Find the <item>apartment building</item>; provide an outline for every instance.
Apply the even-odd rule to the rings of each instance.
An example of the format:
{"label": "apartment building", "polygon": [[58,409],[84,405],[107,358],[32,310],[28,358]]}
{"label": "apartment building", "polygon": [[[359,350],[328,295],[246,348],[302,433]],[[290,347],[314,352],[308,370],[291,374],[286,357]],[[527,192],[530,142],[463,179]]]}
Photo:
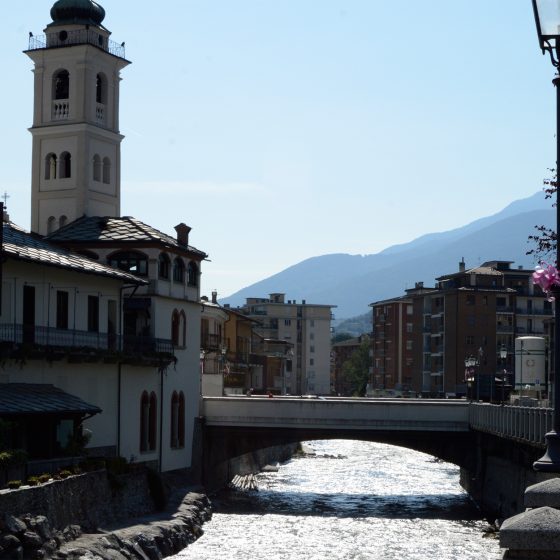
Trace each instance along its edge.
{"label": "apartment building", "polygon": [[265,339],[284,341],[291,344],[290,348],[286,347],[286,351],[294,353],[287,360],[287,372],[283,381],[286,392],[290,394],[318,394],[327,395],[331,393],[330,372],[330,346],[332,309],[336,306],[328,305],[309,304],[304,300],[298,302],[291,300],[285,301],[285,293],[271,293],[268,298],[247,298],[245,305],[239,310],[249,317],[258,320],[260,324],[255,328],[256,332]]}
{"label": "apartment building", "polygon": [[[529,335],[545,336],[544,322],[552,315],[552,307],[538,287],[532,284],[532,270],[512,267],[513,262],[496,260],[469,269],[462,260],[457,272],[439,277],[434,287],[424,287],[421,282],[407,291],[405,296],[372,304],[374,316],[374,339],[374,383],[388,387],[399,387],[396,376],[402,370],[402,378],[414,392],[438,396],[466,394],[468,373],[465,361],[470,358],[476,363],[476,374],[489,379],[505,370],[513,374],[515,366],[515,337]],[[501,358],[500,350],[506,350],[506,359]],[[395,361],[403,366],[395,368]]]}

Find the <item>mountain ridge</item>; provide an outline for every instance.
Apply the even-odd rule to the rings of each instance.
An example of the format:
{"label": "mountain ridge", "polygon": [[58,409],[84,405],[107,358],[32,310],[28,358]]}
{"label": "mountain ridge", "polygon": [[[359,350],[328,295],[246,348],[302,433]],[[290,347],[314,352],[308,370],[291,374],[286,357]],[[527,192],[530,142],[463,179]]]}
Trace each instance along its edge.
{"label": "mountain ridge", "polygon": [[508,260],[530,269],[536,264],[534,258],[525,254],[530,248],[528,237],[539,223],[553,228],[555,213],[541,191],[529,197],[514,201],[499,212],[476,220],[464,226],[443,232],[425,234],[406,243],[391,246],[377,253],[365,255],[353,255],[346,253],[332,253],[308,258],[262,280],[240,290],[220,301],[235,306],[243,304],[246,297],[265,297],[270,293],[277,292],[286,293],[289,299],[305,299],[310,303],[332,304],[338,307],[335,311],[337,317],[348,318],[365,313],[370,303],[403,295],[405,289],[413,287],[417,281],[432,286],[436,277],[457,271],[459,261],[464,258],[468,269],[490,260]]}

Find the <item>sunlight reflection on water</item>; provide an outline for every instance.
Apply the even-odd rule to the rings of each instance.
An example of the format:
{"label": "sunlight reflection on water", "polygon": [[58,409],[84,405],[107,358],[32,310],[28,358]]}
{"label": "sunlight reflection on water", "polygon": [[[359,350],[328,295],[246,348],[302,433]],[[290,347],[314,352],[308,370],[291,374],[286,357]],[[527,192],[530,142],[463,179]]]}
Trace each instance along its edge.
{"label": "sunlight reflection on water", "polygon": [[215,512],[211,521],[205,525],[203,537],[176,556],[174,560],[214,560],[245,559],[258,560],[333,559],[356,560],[418,560],[436,556],[438,560],[496,560],[501,557],[497,539],[484,537],[485,522],[459,485],[459,468],[440,462],[427,455],[405,449],[382,444],[352,441],[309,441],[306,445],[316,452],[316,456],[295,459],[281,466],[277,473],[263,473],[258,476],[259,491],[227,492],[213,498]]}

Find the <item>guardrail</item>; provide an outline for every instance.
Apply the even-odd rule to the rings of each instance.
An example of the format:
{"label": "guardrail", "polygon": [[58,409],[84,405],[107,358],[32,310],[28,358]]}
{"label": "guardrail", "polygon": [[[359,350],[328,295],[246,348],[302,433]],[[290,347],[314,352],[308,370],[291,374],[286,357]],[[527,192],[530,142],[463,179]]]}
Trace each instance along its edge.
{"label": "guardrail", "polygon": [[502,405],[495,405],[487,403],[469,403],[469,424],[472,429],[489,433],[502,437],[519,441],[541,447],[545,447],[544,435],[552,429],[553,421],[553,408],[525,407]]}

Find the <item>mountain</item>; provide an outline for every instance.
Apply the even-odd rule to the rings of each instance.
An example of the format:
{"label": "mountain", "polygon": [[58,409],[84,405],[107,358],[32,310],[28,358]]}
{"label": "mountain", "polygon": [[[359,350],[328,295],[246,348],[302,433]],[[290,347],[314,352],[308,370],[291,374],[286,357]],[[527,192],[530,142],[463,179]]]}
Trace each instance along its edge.
{"label": "mountain", "polygon": [[391,246],[378,253],[369,255],[331,254],[309,258],[259,282],[253,284],[221,300],[233,306],[244,304],[246,297],[266,297],[270,293],[277,292],[286,293],[288,299],[304,299],[309,303],[331,304],[336,305],[335,314],[338,319],[352,317],[367,312],[370,303],[392,297],[403,295],[405,289],[413,287],[416,282],[423,282],[427,286],[433,285],[436,277],[458,271],[458,263],[464,257],[467,268],[473,267],[490,260],[509,260],[520,266],[531,268],[535,265],[534,257],[525,255],[531,247],[527,237],[534,232],[534,226],[538,224],[555,227],[555,213],[549,200],[545,200],[542,191],[528,198],[515,201],[496,214],[479,219],[462,227],[444,232],[426,234],[407,243]]}

